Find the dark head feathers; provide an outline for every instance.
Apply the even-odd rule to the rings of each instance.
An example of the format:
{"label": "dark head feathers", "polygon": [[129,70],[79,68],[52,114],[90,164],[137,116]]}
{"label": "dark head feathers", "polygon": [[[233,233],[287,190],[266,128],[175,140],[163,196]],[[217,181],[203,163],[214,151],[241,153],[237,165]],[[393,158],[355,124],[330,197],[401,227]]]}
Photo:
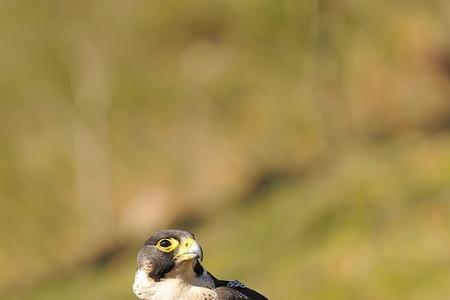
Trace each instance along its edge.
{"label": "dark head feathers", "polygon": [[[159,240],[166,238],[174,238],[180,241],[183,238],[194,238],[193,234],[189,232],[180,230],[161,230],[152,235],[144,244],[137,257],[137,262],[138,268],[146,271],[149,277],[158,282],[164,275],[172,270],[175,266],[174,257],[172,252],[167,253],[159,250],[155,247]],[[196,265],[196,273],[200,271],[201,266],[198,262],[199,267]]]}
{"label": "dark head feathers", "polygon": [[147,241],[143,244],[146,245],[156,245],[156,244],[160,239],[167,238],[177,238],[175,239],[179,240],[182,238],[195,238],[194,234],[191,233],[186,231],[180,230],[175,230],[172,229],[168,230],[162,230],[157,232],[147,239]]}

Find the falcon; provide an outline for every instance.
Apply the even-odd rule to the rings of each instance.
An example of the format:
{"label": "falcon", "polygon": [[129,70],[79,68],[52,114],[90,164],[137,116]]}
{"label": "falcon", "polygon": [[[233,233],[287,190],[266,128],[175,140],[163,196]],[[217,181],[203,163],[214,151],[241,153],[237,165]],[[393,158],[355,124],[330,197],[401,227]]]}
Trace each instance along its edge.
{"label": "falcon", "polygon": [[147,240],[137,256],[137,269],[133,286],[133,290],[139,300],[263,300],[269,300],[257,292],[246,287],[238,281],[220,280],[204,269],[200,262],[204,258],[202,249],[192,233],[180,230],[162,230],[154,234]]}

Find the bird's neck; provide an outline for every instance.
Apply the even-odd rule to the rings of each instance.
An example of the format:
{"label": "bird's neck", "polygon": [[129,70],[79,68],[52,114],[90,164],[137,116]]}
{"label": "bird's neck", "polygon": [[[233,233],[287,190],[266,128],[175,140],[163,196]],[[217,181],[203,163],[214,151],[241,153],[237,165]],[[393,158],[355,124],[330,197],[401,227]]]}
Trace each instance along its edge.
{"label": "bird's neck", "polygon": [[164,275],[165,280],[166,279],[177,279],[188,284],[194,281],[197,276],[194,271],[194,267],[195,261],[193,260],[188,260],[190,261],[185,261],[176,265],[173,269]]}
{"label": "bird's neck", "polygon": [[133,287],[135,294],[142,300],[154,300],[177,299],[191,300],[192,299],[200,299],[200,295],[213,293],[212,288],[214,288],[214,283],[205,270],[201,275],[196,274],[194,267],[195,261],[186,261],[178,265],[164,276],[160,281],[155,281],[148,277],[147,273],[143,270],[138,269],[136,273],[135,280]]}

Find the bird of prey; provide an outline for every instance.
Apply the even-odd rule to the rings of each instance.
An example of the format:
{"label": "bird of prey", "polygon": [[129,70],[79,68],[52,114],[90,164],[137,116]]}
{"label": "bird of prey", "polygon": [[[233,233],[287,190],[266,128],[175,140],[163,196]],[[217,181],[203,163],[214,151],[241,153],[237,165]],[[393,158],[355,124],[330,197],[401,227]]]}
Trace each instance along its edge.
{"label": "bird of prey", "polygon": [[133,286],[133,291],[140,300],[268,300],[266,297],[246,287],[238,281],[219,280],[204,269],[200,262],[203,257],[202,249],[191,232],[179,230],[162,230],[154,234],[147,240],[137,256],[137,269]]}

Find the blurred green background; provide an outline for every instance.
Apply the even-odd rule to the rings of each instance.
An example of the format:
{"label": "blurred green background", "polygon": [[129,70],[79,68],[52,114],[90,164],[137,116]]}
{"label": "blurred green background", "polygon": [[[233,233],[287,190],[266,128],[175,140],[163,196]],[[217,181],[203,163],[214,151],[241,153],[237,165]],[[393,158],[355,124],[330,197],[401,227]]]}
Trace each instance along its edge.
{"label": "blurred green background", "polygon": [[134,299],[131,289],[135,268],[135,255],[145,239],[155,230],[172,227],[194,231],[205,252],[205,266],[220,278],[238,279],[274,299],[324,299],[409,300],[450,299],[450,4],[449,0],[371,1],[216,0],[184,1],[24,1],[0,0],[0,299],[72,299],[97,300]]}

